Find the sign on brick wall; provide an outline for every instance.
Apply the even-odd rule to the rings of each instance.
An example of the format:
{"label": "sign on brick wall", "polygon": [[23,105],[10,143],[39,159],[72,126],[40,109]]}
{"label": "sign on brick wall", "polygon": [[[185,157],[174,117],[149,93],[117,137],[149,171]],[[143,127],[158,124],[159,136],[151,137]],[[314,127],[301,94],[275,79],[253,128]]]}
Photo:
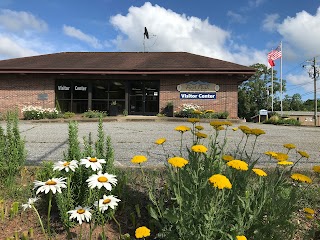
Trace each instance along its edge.
{"label": "sign on brick wall", "polygon": [[180,99],[216,99],[216,93],[219,89],[219,85],[212,83],[205,82],[199,81],[192,81],[190,82],[181,84],[177,86],[177,89],[180,93]]}

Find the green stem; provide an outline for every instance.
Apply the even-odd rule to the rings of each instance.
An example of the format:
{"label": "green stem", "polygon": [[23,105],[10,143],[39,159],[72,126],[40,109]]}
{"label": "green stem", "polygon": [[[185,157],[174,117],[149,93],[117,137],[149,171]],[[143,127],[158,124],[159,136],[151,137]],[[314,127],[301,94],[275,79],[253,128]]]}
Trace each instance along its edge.
{"label": "green stem", "polygon": [[36,213],[39,220],[39,222],[41,226],[42,231],[45,236],[47,236],[47,235],[44,228],[43,223],[40,216],[38,210],[33,206],[35,205],[31,205],[34,210]]}
{"label": "green stem", "polygon": [[303,157],[300,157],[291,167],[289,173],[291,174],[292,171],[294,167]]}
{"label": "green stem", "polygon": [[121,231],[121,227],[119,222],[118,222],[114,216],[114,214],[111,215],[113,220],[115,221],[119,229],[119,235],[121,236],[122,235]]}
{"label": "green stem", "polygon": [[256,136],[253,146],[250,156],[250,163],[251,161],[254,150],[257,140],[258,136]]}
{"label": "green stem", "polygon": [[243,152],[244,152],[248,141],[249,135],[246,135],[246,140],[242,151],[240,157],[240,161],[242,158]]}
{"label": "green stem", "polygon": [[48,207],[47,222],[47,226],[49,239],[51,239],[51,235],[50,224],[50,217],[52,205],[52,192],[50,189],[49,194],[49,198]]}
{"label": "green stem", "polygon": [[[82,238],[82,224],[80,224],[80,227],[79,240],[83,239]],[[90,239],[91,239],[91,238],[90,237]]]}

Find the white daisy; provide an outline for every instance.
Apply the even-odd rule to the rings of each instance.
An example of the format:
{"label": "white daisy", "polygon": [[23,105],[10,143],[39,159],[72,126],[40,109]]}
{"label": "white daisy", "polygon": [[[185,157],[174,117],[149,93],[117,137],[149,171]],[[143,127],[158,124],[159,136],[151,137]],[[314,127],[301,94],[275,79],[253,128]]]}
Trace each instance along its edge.
{"label": "white daisy", "polygon": [[102,174],[101,170],[100,172],[99,170],[98,174],[94,174],[87,179],[86,182],[88,182],[88,186],[91,188],[93,188],[97,187],[100,189],[102,188],[100,187],[104,187],[108,190],[111,191],[112,189],[112,185],[114,185],[114,187],[117,183],[117,180],[115,175],[110,174],[106,173]]}
{"label": "white daisy", "polygon": [[73,160],[69,162],[67,161],[58,161],[58,162],[54,164],[53,170],[58,170],[60,171],[65,170],[66,172],[70,172],[68,171],[70,170],[74,172],[77,167],[78,169],[78,162],[77,160]]}
{"label": "white daisy", "polygon": [[103,198],[98,201],[97,200],[94,204],[102,213],[108,209],[109,207],[113,209],[117,206],[118,206],[118,202],[122,200],[116,198],[115,196],[111,195],[108,196],[104,195]]}
{"label": "white daisy", "polygon": [[54,195],[57,192],[61,193],[61,188],[66,188],[66,184],[65,179],[67,178],[52,178],[45,182],[38,181],[34,181],[35,187],[34,185],[34,189],[38,188],[38,190],[36,192],[37,195],[39,192],[43,192],[46,194],[51,190]]}
{"label": "white daisy", "polygon": [[81,159],[80,162],[81,165],[85,165],[86,169],[87,168],[91,167],[93,171],[101,170],[102,168],[101,163],[105,163],[107,162],[103,159],[98,159],[95,157],[88,157],[85,159]]}
{"label": "white daisy", "polygon": [[91,209],[88,207],[83,207],[79,206],[74,209],[76,210],[71,210],[67,212],[67,213],[71,214],[69,218],[71,220],[75,218],[76,218],[80,225],[83,221],[89,222],[91,219],[92,214],[90,212]]}
{"label": "white daisy", "polygon": [[33,206],[34,204],[39,198],[35,197],[36,198],[29,198],[27,203],[26,204],[22,204],[23,210],[26,210],[28,208],[32,208],[32,204]]}

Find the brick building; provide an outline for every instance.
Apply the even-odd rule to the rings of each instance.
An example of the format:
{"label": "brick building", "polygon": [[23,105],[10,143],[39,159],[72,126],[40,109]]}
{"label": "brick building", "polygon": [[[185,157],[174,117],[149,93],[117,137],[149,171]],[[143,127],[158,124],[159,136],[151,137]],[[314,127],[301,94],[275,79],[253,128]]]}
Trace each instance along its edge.
{"label": "brick building", "polygon": [[0,61],[0,112],[16,108],[20,109],[30,105],[51,108],[55,107],[64,112],[68,111],[79,113],[89,110],[110,111],[111,105],[115,105],[120,115],[124,110],[130,115],[155,115],[163,110],[169,102],[173,103],[174,110],[179,110],[182,104],[189,103],[197,104],[203,108],[219,112],[228,111],[230,118],[237,118],[238,92],[238,86],[242,81],[246,80],[255,73],[254,69],[242,65],[184,52],[151,52],[147,53],[129,52],[64,52],[59,53],[28,57],[4,60]]}

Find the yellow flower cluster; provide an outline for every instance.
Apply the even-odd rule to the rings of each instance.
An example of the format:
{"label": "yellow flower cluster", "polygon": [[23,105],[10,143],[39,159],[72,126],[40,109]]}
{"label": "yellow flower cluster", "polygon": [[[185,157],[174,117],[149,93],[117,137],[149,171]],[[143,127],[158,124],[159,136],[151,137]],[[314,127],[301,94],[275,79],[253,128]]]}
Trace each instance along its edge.
{"label": "yellow flower cluster", "polygon": [[200,125],[195,126],[195,127],[198,131],[199,129],[199,131],[204,129],[204,127]]}
{"label": "yellow flower cluster", "polygon": [[209,123],[211,124],[210,125],[216,130],[224,130],[223,126],[232,126],[232,123],[227,121],[213,121]]}
{"label": "yellow flower cluster", "polygon": [[185,159],[181,157],[175,157],[168,159],[168,164],[169,162],[172,166],[180,168],[184,167],[185,165],[189,163],[188,160]]}
{"label": "yellow flower cluster", "polygon": [[307,176],[302,174],[296,173],[294,174],[292,174],[291,177],[292,179],[300,182],[303,182],[311,184],[312,182],[311,178],[310,178]]}
{"label": "yellow flower cluster", "polygon": [[246,240],[248,239],[244,236],[242,235],[240,236],[236,236],[236,240]]}
{"label": "yellow flower cluster", "polygon": [[202,139],[203,138],[207,138],[207,134],[199,132],[197,132],[194,134],[198,137],[196,138]]}
{"label": "yellow flower cluster", "polygon": [[248,164],[245,162],[241,160],[230,160],[232,161],[228,161],[227,164],[229,166],[233,168],[238,170],[247,171],[248,169]]}
{"label": "yellow flower cluster", "polygon": [[315,214],[315,210],[312,209],[307,207],[308,208],[305,208],[303,209],[305,213],[305,217],[309,219],[313,219]]}
{"label": "yellow flower cluster", "polygon": [[202,145],[195,145],[191,147],[192,151],[195,152],[202,153],[206,153],[208,149],[204,146]]}
{"label": "yellow flower cluster", "polygon": [[225,188],[230,189],[232,188],[232,185],[227,177],[221,174],[214,174],[216,175],[212,175],[209,179],[209,182],[216,188],[220,189],[220,190]]}
{"label": "yellow flower cluster", "polygon": [[230,155],[223,155],[222,158],[222,160],[226,161],[230,161],[235,159]]}
{"label": "yellow flower cluster", "polygon": [[265,132],[265,131],[261,129],[255,128],[252,129],[247,126],[242,125],[238,127],[244,134],[248,135],[252,134],[250,135],[254,135],[258,137],[259,136],[266,133]]}
{"label": "yellow flower cluster", "polygon": [[289,165],[293,165],[293,162],[289,161],[279,161],[278,164],[279,165],[285,166]]}
{"label": "yellow flower cluster", "polygon": [[166,138],[160,138],[156,140],[155,143],[155,144],[162,145],[165,141],[166,143]]}
{"label": "yellow flower cluster", "polygon": [[320,165],[316,165],[318,166],[313,166],[313,168],[312,168],[314,172],[319,173],[320,173]]}
{"label": "yellow flower cluster", "polygon": [[150,236],[150,229],[146,228],[148,227],[143,226],[138,228],[135,231],[135,237],[141,239],[139,238],[144,238]]}
{"label": "yellow flower cluster", "polygon": [[283,146],[288,149],[294,149],[297,147],[293,144],[289,143],[288,144],[284,144]]}
{"label": "yellow flower cluster", "polygon": [[267,176],[267,173],[261,169],[255,168],[253,168],[252,171],[259,176],[263,177]]}
{"label": "yellow flower cluster", "polygon": [[148,160],[147,159],[145,156],[141,155],[138,155],[134,156],[131,160],[131,162],[135,164],[139,164],[144,162]]}
{"label": "yellow flower cluster", "polygon": [[175,128],[175,130],[180,132],[183,133],[187,131],[188,131],[192,130],[188,127],[186,126],[179,126]]}
{"label": "yellow flower cluster", "polygon": [[188,118],[188,122],[195,123],[199,122],[200,120],[197,118]]}
{"label": "yellow flower cluster", "polygon": [[310,157],[308,153],[304,151],[298,150],[297,152],[299,153],[301,157],[309,158]]}

